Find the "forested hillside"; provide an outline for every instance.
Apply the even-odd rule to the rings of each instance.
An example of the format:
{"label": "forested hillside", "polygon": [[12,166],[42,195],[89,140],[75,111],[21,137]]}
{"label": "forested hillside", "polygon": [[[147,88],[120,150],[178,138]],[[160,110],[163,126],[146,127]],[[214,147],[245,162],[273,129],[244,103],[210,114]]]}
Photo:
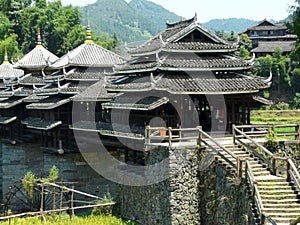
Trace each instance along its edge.
{"label": "forested hillside", "polygon": [[227,19],[214,19],[207,22],[203,24],[205,27],[213,31],[219,30],[217,31],[223,31],[228,34],[230,34],[232,30],[236,34],[240,33],[244,31],[248,28],[253,26],[258,22],[256,21],[242,18],[240,19],[234,18],[231,18]]}
{"label": "forested hillside", "polygon": [[157,33],[161,30],[159,26],[155,23],[149,20],[136,10],[130,6],[125,0],[99,0],[95,3],[82,8],[83,13],[83,17],[82,24],[87,24],[89,18],[93,30],[98,36],[103,32],[108,33],[111,37],[115,32],[122,41],[131,42],[149,39],[153,35]]}
{"label": "forested hillside", "polygon": [[[166,19],[170,22],[175,22],[180,21],[181,17],[171,12],[159,5],[147,0],[131,0],[129,4],[129,6],[130,6],[143,15],[148,19],[154,23],[159,26],[160,30],[161,30],[165,29],[166,25]],[[191,17],[193,16],[192,14]]]}
{"label": "forested hillside", "polygon": [[[183,18],[179,15],[173,13],[159,5],[147,0],[133,0],[128,3],[124,0],[99,0],[95,3],[82,7],[83,15],[82,25],[86,25],[89,17],[92,28],[95,34],[99,35],[104,32],[111,36],[115,33],[121,41],[128,42],[133,42],[147,40],[150,36],[154,35],[166,28],[166,19],[170,22],[176,22]],[[255,20],[231,18],[229,19],[215,19],[202,24],[205,27],[213,31],[220,31],[229,34],[233,31],[236,35],[257,23]],[[191,19],[194,15],[190,15]]]}

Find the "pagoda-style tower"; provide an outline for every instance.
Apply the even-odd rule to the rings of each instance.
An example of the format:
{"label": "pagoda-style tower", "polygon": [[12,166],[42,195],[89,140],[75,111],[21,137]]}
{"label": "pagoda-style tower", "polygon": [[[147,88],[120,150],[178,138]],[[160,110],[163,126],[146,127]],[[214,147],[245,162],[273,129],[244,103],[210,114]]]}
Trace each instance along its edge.
{"label": "pagoda-style tower", "polygon": [[[247,60],[237,57],[235,53],[238,47],[238,43],[228,42],[220,38],[199,24],[196,16],[192,19],[171,24],[167,22],[165,30],[143,44],[128,50],[132,58],[127,63],[117,68],[116,74],[119,78],[108,82],[105,87],[108,91],[126,93],[124,98],[120,97],[102,105],[106,109],[132,110],[130,123],[142,126],[149,123],[151,119],[158,116],[163,119],[165,126],[175,127],[177,126],[188,127],[201,124],[205,130],[225,130],[230,131],[232,124],[250,124],[250,109],[269,102],[257,96],[261,89],[269,88],[271,78],[265,79],[251,75],[250,70],[254,62],[254,58]],[[129,93],[134,93],[134,96],[149,96],[133,103]],[[142,120],[132,118],[140,118],[143,114]],[[144,107],[136,107],[138,104]]]}
{"label": "pagoda-style tower", "polygon": [[8,98],[0,102],[0,108],[1,112],[5,111],[9,111],[10,113],[16,120],[12,129],[10,133],[10,142],[14,142],[15,137],[13,137],[15,133],[19,133],[17,139],[22,139],[21,134],[24,128],[22,120],[27,117],[27,113],[25,109],[25,105],[32,102],[40,100],[42,98],[37,96],[33,97],[32,96],[35,90],[46,85],[43,79],[44,70],[48,72],[48,73],[52,71],[48,67],[50,63],[52,63],[59,58],[46,49],[42,44],[40,29],[38,29],[37,42],[36,47],[27,54],[21,59],[13,65],[16,71],[22,71],[25,76],[15,76],[9,79],[4,80],[6,86],[8,87],[1,95],[6,95]]}
{"label": "pagoda-style tower", "polygon": [[[5,49],[4,60],[2,64],[0,66],[0,76],[1,80],[0,87],[1,91],[0,92],[0,102],[2,102],[8,100],[12,95],[13,97],[14,92],[10,85],[10,81],[11,81],[17,78],[17,79],[23,76],[24,75],[24,71],[22,70],[13,68],[13,65],[9,62],[7,49]],[[7,109],[6,107],[5,107],[1,109],[0,117],[0,121],[2,138],[12,137],[12,132],[13,132],[12,128],[12,124],[17,118],[15,114],[14,110]]]}
{"label": "pagoda-style tower", "polygon": [[[71,98],[98,81],[104,78],[105,75],[112,73],[116,64],[124,63],[125,61],[121,56],[109,51],[94,43],[91,37],[91,32],[89,24],[87,28],[86,39],[83,44],[72,50],[54,62],[49,64],[49,68],[56,71],[48,75],[43,72],[43,82],[46,84],[41,88],[35,88],[33,98],[44,98],[25,106],[29,115],[23,122],[28,128],[41,130],[42,141],[41,145],[45,150],[56,151],[62,148],[69,152],[76,152],[77,148],[72,131],[69,127],[72,122],[72,100],[77,101]],[[101,106],[97,101],[88,99],[82,100],[78,111],[78,115],[82,112],[94,107]],[[40,115],[36,114],[37,111]]]}

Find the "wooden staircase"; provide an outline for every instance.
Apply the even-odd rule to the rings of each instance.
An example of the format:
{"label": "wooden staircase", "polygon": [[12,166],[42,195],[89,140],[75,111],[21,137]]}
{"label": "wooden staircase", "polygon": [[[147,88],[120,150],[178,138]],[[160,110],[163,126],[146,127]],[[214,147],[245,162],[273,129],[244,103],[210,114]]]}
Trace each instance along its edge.
{"label": "wooden staircase", "polygon": [[[194,128],[168,128],[168,134],[162,138],[168,139],[168,143],[157,143],[160,145],[166,144],[170,147],[176,144],[185,146],[190,145],[194,145],[202,149],[203,147],[214,155],[228,168],[229,168],[248,184],[248,188],[253,198],[253,212],[256,217],[257,225],[263,224],[268,225],[288,225],[293,221],[300,217],[300,175],[292,160],[287,158],[280,158],[276,156],[260,144],[258,140],[265,140],[265,136],[270,129],[275,130],[275,128],[294,128],[295,132],[289,132],[280,131],[276,136],[291,136],[300,141],[300,125],[296,124],[262,124],[260,125],[241,125],[237,126],[233,125],[233,136],[224,138],[217,135],[213,137],[202,130],[201,126]],[[156,140],[162,141],[158,135],[161,128],[147,126],[145,132],[145,146],[153,146],[157,145]],[[193,133],[187,136],[186,132]],[[285,168],[281,169],[283,163]]]}
{"label": "wooden staircase", "polygon": [[[241,169],[243,173],[247,173],[246,171],[252,175],[247,178],[252,180],[247,181],[249,188],[253,192],[254,200],[253,211],[257,217],[258,223],[256,224],[277,225],[288,225],[300,216],[300,195],[299,191],[294,183],[287,180],[287,178],[282,176],[274,175],[268,165],[255,155],[252,151],[237,144],[231,144],[228,138],[224,140],[213,139],[220,144],[219,146],[214,143],[207,141],[212,148],[216,149],[210,152],[215,155],[217,158],[228,166],[232,166],[221,157],[216,151],[217,151],[232,162],[233,165],[238,165],[238,160],[242,162],[248,162],[246,163],[242,163]],[[238,166],[232,169],[237,170]],[[246,174],[241,176],[245,178]]]}

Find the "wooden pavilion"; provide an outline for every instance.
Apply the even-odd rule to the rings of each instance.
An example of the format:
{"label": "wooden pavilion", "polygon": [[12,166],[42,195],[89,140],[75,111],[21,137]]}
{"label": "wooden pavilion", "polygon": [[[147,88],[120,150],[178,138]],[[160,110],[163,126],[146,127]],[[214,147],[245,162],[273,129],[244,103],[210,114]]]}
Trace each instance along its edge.
{"label": "wooden pavilion", "polygon": [[[73,129],[96,131],[102,135],[122,138],[143,140],[145,127],[152,123],[156,126],[177,127],[194,127],[200,124],[205,130],[230,132],[233,124],[250,124],[250,110],[265,104],[269,104],[269,101],[258,96],[260,91],[270,86],[272,76],[265,78],[253,76],[250,71],[254,61],[254,56],[250,61],[237,57],[235,53],[238,48],[238,43],[228,42],[220,38],[199,24],[196,15],[192,19],[166,25],[166,29],[143,44],[129,49],[131,59],[116,68],[116,72],[111,76],[107,76],[105,81],[101,81],[90,87],[88,93],[77,96],[78,100],[86,98],[90,93],[102,91],[104,97],[111,93],[112,100],[101,103],[102,109],[109,115],[109,119],[96,121],[96,126],[94,121],[79,121],[73,125]],[[100,97],[96,98],[101,101]]]}

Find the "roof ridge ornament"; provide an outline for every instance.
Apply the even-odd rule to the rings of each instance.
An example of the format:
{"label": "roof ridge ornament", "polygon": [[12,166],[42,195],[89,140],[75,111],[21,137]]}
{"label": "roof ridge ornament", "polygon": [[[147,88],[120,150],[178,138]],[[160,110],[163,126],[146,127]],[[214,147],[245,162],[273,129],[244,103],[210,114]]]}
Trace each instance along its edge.
{"label": "roof ridge ornament", "polygon": [[40,27],[38,27],[37,43],[36,47],[41,47],[42,46],[42,42],[41,35]]}
{"label": "roof ridge ornament", "polygon": [[167,28],[175,28],[185,26],[187,26],[193,23],[196,23],[197,21],[197,13],[195,13],[194,17],[190,19],[186,20],[184,20],[177,22],[173,23],[169,23],[169,22],[170,21],[166,20],[166,24]]}
{"label": "roof ridge ornament", "polygon": [[155,55],[156,55],[156,62],[160,65],[164,64],[163,63],[164,58],[163,60],[160,59],[159,54],[157,51]]}
{"label": "roof ridge ornament", "polygon": [[161,33],[160,32],[159,37],[162,47],[164,47],[166,44],[162,37]]}
{"label": "roof ridge ornament", "polygon": [[255,53],[252,53],[252,55],[251,59],[246,62],[249,63],[251,65],[253,65],[255,58]]}
{"label": "roof ridge ornament", "polygon": [[151,83],[156,84],[157,83],[155,79],[154,80],[153,72],[151,72],[150,75]]}
{"label": "roof ridge ornament", "polygon": [[5,46],[4,55],[4,59],[3,64],[9,64],[8,56],[8,52],[6,47]]}
{"label": "roof ridge ornament", "polygon": [[273,75],[271,71],[270,72],[269,77],[268,78],[264,80],[264,83],[268,84],[272,81]]}
{"label": "roof ridge ornament", "polygon": [[43,79],[44,77],[45,79],[46,75],[44,71],[44,67],[41,72],[42,72]]}
{"label": "roof ridge ornament", "polygon": [[88,20],[88,23],[86,33],[86,38],[84,42],[86,44],[90,43],[94,43],[92,39],[92,35],[90,25],[90,20]]}
{"label": "roof ridge ornament", "polygon": [[60,90],[62,87],[60,83],[60,77],[58,75],[58,82],[57,80],[58,89]]}

